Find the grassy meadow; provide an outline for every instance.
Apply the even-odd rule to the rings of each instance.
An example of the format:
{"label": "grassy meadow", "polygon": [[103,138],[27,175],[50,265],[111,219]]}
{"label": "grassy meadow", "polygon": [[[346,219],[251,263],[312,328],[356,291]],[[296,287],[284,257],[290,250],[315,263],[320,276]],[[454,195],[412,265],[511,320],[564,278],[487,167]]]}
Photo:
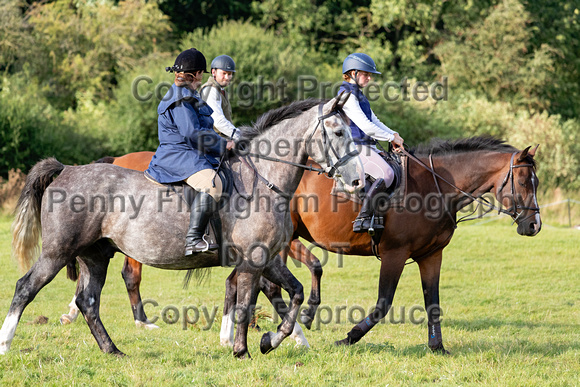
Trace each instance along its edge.
{"label": "grassy meadow", "polygon": [[[231,350],[218,346],[224,283],[230,269],[215,268],[204,285],[192,284],[188,291],[181,288],[183,273],[144,268],[142,296],[158,303],[145,306],[149,317],[161,317],[164,308],[176,307],[180,314],[166,314],[166,321],[158,320],[159,329],[150,331],[135,327],[120,272],[123,262],[120,255],[112,259],[101,305],[101,318],[117,346],[129,356],[118,358],[101,353],[82,316],[75,324],[62,326],[59,322],[75,290],[75,284],[66,279],[64,270],[44,288],[24,312],[9,354],[0,357],[0,384],[5,385],[295,385],[474,385],[568,386],[580,384],[580,297],[578,275],[580,268],[580,230],[545,227],[536,238],[520,237],[507,221],[498,217],[498,221],[479,226],[461,225],[446,252],[441,277],[442,328],[444,343],[452,356],[433,355],[426,347],[427,325],[410,323],[410,309],[423,303],[418,267],[413,264],[406,266],[394,302],[394,313],[386,319],[396,321],[378,325],[357,344],[350,347],[334,347],[333,341],[344,338],[353,325],[348,321],[347,310],[352,320],[360,318],[359,306],[367,312],[376,302],[379,262],[373,257],[346,257],[341,268],[335,255],[329,255],[323,278],[321,319],[327,321],[333,311],[332,321],[305,333],[312,347],[308,350],[296,348],[289,339],[272,353],[263,356],[259,350],[260,332],[252,330],[248,336],[252,360],[240,361],[232,356]],[[10,218],[4,215],[0,220],[0,312],[3,319],[8,310],[19,274],[10,256]],[[277,325],[266,317],[273,310],[262,294],[258,302],[262,307],[260,326],[272,331]],[[290,263],[292,270],[309,291],[310,277],[308,270]],[[195,318],[194,308],[200,312],[198,323],[183,325],[183,307],[190,307],[190,320]],[[211,329],[203,311],[211,313],[218,308]],[[38,316],[48,316],[47,324],[37,324]],[[335,311],[341,307],[345,310],[338,321]]]}

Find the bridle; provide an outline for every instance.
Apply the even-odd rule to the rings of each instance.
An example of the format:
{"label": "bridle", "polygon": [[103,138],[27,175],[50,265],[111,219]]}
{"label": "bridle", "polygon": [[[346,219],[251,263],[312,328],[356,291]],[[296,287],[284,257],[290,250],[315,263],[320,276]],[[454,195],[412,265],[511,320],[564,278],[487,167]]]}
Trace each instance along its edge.
{"label": "bridle", "polygon": [[[351,158],[355,157],[360,153],[355,149],[341,157],[329,141],[328,134],[324,124],[324,120],[333,116],[339,114],[339,109],[334,109],[327,114],[323,114],[323,109],[324,103],[319,103],[319,110],[318,122],[312,133],[308,137],[305,144],[308,150],[314,135],[321,126],[324,154],[328,168],[317,168],[310,165],[297,163],[255,153],[244,153],[240,158],[244,164],[254,171],[255,178],[254,183],[254,189],[258,180],[262,181],[267,187],[282,196],[287,196],[276,185],[270,182],[258,172],[253,162],[249,156],[286,164],[312,171],[318,172],[319,174],[326,173],[330,177],[339,177],[342,175],[336,173],[339,168],[348,162]],[[337,160],[335,164],[330,156],[331,150]],[[250,200],[253,194],[245,198]]]}
{"label": "bridle", "polygon": [[[529,207],[518,204],[516,198],[514,169],[526,167],[532,168],[532,174],[535,176],[533,172],[534,164],[524,164],[514,165],[514,160],[518,152],[514,152],[511,156],[510,165],[507,173],[497,192],[496,196],[500,197],[501,192],[510,181],[511,185],[512,208],[508,210],[498,207],[483,197],[477,197],[461,189],[443,177],[434,170],[433,163],[432,154],[429,155],[430,166],[428,166],[418,158],[407,151],[403,147],[402,152],[429,171],[433,176],[439,196],[444,197],[438,183],[437,179],[439,179],[457,190],[465,196],[481,205],[486,206],[492,209],[497,209],[498,213],[503,213],[508,215],[512,218],[514,223],[519,219],[527,209],[534,212],[522,220],[525,220],[539,213],[539,207]],[[456,229],[458,223],[469,220],[478,219],[476,218],[469,218],[475,211],[466,217],[461,218],[460,220],[456,221],[447,207],[447,202],[443,199],[446,212],[453,222]],[[535,188],[534,193],[535,196]]]}
{"label": "bridle", "polygon": [[[520,205],[516,199],[514,169],[519,168],[527,167],[532,169],[532,178],[536,177],[535,176],[534,169],[534,164],[524,164],[514,165],[514,161],[515,157],[518,152],[514,152],[511,157],[509,170],[504,179],[497,192],[497,197],[505,187],[510,180],[511,184],[512,209],[509,211],[502,209],[498,210],[512,217],[514,223],[521,217],[523,213],[527,210],[533,211],[533,213],[522,220],[525,220],[532,216],[534,216],[539,213],[539,207],[529,207]],[[535,194],[535,186],[534,188],[534,196]],[[519,214],[517,210],[521,210]]]}
{"label": "bridle", "polygon": [[[323,113],[323,102],[319,106],[319,111],[318,122],[314,130],[306,141],[306,145],[307,149],[312,140],[313,137],[319,127],[321,127],[324,153],[326,159],[328,176],[332,178],[335,174],[338,168],[347,163],[351,158],[355,157],[360,153],[355,149],[341,157],[329,141],[326,128],[324,124],[324,120],[340,113],[337,109],[335,109],[325,115]],[[329,154],[331,150],[338,161],[334,164]],[[340,175],[336,176],[340,178]]]}
{"label": "bridle", "polygon": [[[481,205],[498,210],[498,214],[503,213],[509,215],[513,220],[512,224],[516,222],[526,210],[531,210],[535,212],[523,219],[523,221],[539,213],[539,207],[527,207],[516,204],[515,195],[515,187],[514,168],[528,167],[532,169],[533,176],[536,176],[533,172],[534,164],[526,164],[514,165],[514,159],[518,152],[514,152],[511,156],[510,165],[507,173],[498,191],[496,196],[500,196],[501,192],[510,180],[511,182],[511,192],[513,204],[510,211],[497,207],[486,199],[482,197],[477,197],[461,189],[437,173],[434,168],[432,154],[429,155],[430,166],[428,166],[422,161],[408,151],[401,147],[401,152],[433,174],[435,184],[444,204],[445,210],[452,222],[454,231],[457,227],[457,224],[464,221],[477,219],[480,217],[469,217],[477,211],[477,208],[470,214],[457,220],[453,216],[447,206],[447,202],[444,198],[437,179],[441,180],[457,190],[465,196]],[[417,262],[436,251],[447,243],[453,235],[453,230],[445,240],[427,253],[418,257],[414,257],[412,261],[405,264],[406,265]],[[518,209],[523,210],[518,213]],[[534,196],[535,194],[535,186],[534,188]]]}

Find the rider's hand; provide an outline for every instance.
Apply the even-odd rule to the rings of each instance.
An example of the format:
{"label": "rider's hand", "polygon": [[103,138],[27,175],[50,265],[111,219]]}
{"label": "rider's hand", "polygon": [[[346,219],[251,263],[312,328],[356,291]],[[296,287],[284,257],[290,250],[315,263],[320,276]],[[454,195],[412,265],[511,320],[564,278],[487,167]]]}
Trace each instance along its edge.
{"label": "rider's hand", "polygon": [[399,152],[400,152],[403,147],[404,140],[398,133],[394,133],[394,139],[390,142],[393,144],[394,150],[394,151]]}
{"label": "rider's hand", "polygon": [[235,142],[232,140],[228,140],[226,144],[226,149],[228,150],[232,150],[235,146]]}

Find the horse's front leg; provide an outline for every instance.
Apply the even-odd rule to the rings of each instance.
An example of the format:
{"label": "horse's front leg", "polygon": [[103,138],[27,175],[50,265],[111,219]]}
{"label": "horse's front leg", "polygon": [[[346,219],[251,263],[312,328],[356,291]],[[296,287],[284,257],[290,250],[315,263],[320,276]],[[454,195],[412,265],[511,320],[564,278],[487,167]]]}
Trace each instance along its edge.
{"label": "horse's front leg", "polygon": [[405,262],[408,257],[408,253],[404,250],[396,251],[388,251],[383,248],[381,255],[381,265],[379,281],[379,294],[377,303],[373,312],[366,317],[350,331],[345,339],[335,342],[336,345],[351,345],[356,343],[382,319],[386,316],[391,307],[397,285],[405,265]]}
{"label": "horse's front leg", "polygon": [[231,274],[227,278],[225,284],[226,292],[225,296],[220,336],[220,345],[228,347],[233,347],[234,341],[234,332],[235,310],[237,295],[237,269],[234,269]]}
{"label": "horse's front leg", "polygon": [[256,302],[258,293],[258,285],[261,274],[261,270],[255,267],[246,261],[237,267],[237,300],[235,308],[236,323],[237,327],[233,348],[234,356],[241,358],[251,358],[248,349],[247,340],[248,328]]}
{"label": "horse's front leg", "polygon": [[125,256],[125,261],[121,273],[125,283],[134,317],[134,320],[137,327],[143,327],[149,329],[155,329],[159,327],[149,321],[145,313],[140,293],[140,285],[142,277],[142,264],[128,256]]}
{"label": "horse's front leg", "polygon": [[440,322],[441,311],[440,307],[439,290],[440,271],[442,258],[442,249],[423,259],[418,262],[420,271],[426,311],[428,318],[428,346],[434,352],[444,354],[449,354],[442,344],[442,338]]}
{"label": "horse's front leg", "polygon": [[294,331],[296,326],[296,320],[300,307],[304,300],[303,288],[300,282],[296,279],[283,262],[279,255],[267,264],[263,272],[263,276],[287,291],[290,297],[290,304],[287,312],[283,317],[281,324],[278,327],[277,333],[268,332],[263,335],[260,345],[261,352],[265,354],[278,347],[280,343]]}

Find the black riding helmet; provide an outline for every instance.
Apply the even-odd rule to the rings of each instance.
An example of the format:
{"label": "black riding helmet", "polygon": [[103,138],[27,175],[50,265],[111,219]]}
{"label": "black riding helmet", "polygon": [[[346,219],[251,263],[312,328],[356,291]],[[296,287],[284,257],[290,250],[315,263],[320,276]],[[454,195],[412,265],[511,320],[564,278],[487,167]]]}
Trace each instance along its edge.
{"label": "black riding helmet", "polygon": [[201,52],[194,48],[191,48],[180,53],[177,57],[173,66],[171,67],[166,67],[166,71],[171,72],[190,72],[190,73],[202,70],[203,72],[207,73],[206,66],[207,68],[206,58]]}

